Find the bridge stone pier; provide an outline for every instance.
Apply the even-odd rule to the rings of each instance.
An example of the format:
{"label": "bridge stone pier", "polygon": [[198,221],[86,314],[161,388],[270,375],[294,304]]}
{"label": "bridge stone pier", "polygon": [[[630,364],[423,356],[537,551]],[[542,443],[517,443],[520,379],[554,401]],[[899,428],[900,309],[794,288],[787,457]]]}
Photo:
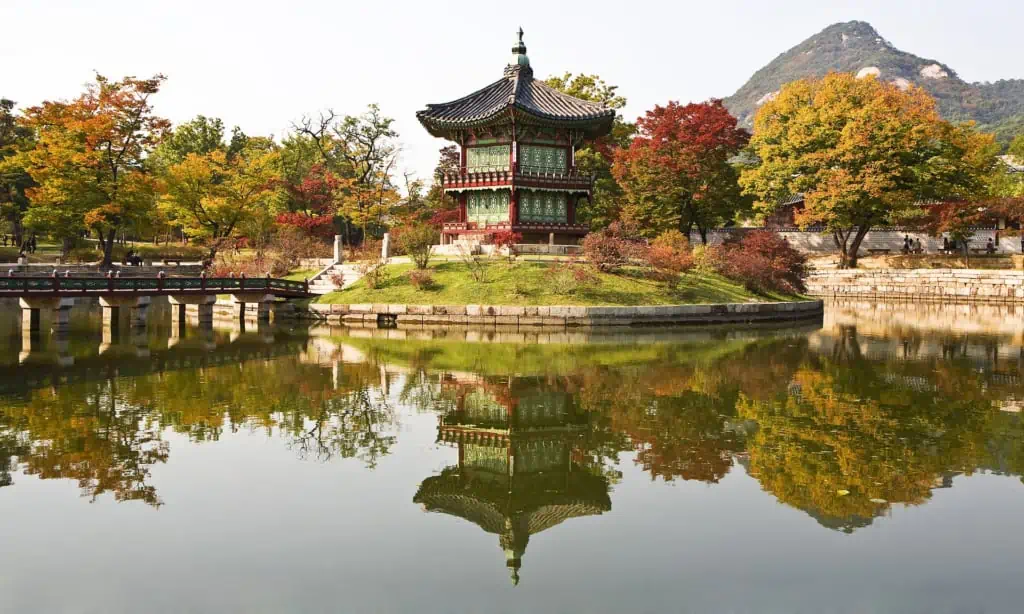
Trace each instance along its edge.
{"label": "bridge stone pier", "polygon": [[22,310],[22,326],[23,330],[39,332],[41,324],[41,309],[49,309],[54,311],[54,320],[52,325],[53,331],[67,331],[70,323],[70,313],[74,303],[74,299],[65,297],[23,297],[19,299],[19,304]]}
{"label": "bridge stone pier", "polygon": [[179,330],[183,332],[187,316],[193,315],[197,318],[199,326],[208,329],[212,327],[213,319],[213,308],[216,301],[216,295],[169,295],[168,300],[171,308],[172,320],[172,331]]}
{"label": "bridge stone pier", "polygon": [[256,313],[256,320],[269,323],[271,315],[271,309],[275,299],[274,294],[258,293],[238,293],[231,295],[231,311],[232,318],[243,320],[247,317],[247,304],[254,304],[257,306]]}
{"label": "bridge stone pier", "polygon": [[132,328],[145,328],[151,300],[150,296],[132,296],[122,297],[100,296],[99,302],[102,309],[104,330],[111,328],[116,328],[121,308],[128,308],[130,312],[130,322]]}

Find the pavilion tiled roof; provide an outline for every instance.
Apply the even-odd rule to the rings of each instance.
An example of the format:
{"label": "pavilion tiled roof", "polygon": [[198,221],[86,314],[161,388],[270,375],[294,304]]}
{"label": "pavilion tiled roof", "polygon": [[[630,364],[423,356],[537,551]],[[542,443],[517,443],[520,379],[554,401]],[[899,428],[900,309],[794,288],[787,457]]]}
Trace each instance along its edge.
{"label": "pavilion tiled roof", "polygon": [[433,136],[447,136],[454,130],[486,125],[508,119],[510,112],[545,123],[576,127],[594,137],[609,132],[617,111],[602,104],[576,98],[563,93],[534,78],[532,70],[525,55],[525,49],[520,40],[520,46],[512,49],[514,53],[522,51],[513,57],[523,59],[506,67],[502,78],[475,92],[453,101],[429,105],[417,113],[417,118]]}

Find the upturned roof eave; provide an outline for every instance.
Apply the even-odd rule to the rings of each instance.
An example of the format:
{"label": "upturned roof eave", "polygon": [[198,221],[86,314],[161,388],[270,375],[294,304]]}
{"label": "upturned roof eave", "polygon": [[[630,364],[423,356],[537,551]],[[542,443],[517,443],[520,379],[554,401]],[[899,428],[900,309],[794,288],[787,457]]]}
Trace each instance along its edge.
{"label": "upturned roof eave", "polygon": [[571,128],[575,128],[599,135],[609,132],[614,121],[615,111],[587,116],[567,117],[539,113],[517,103],[512,105],[507,104],[483,116],[455,120],[435,118],[429,115],[428,110],[417,112],[417,118],[427,131],[435,137],[446,138],[453,132],[505,123],[510,120],[509,109],[513,110],[517,116],[524,117],[545,125],[555,125]]}

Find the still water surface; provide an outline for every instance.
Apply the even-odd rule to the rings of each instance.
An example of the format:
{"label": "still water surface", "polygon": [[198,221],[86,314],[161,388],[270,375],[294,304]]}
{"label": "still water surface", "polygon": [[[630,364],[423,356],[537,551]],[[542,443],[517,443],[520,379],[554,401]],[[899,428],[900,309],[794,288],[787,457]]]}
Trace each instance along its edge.
{"label": "still water surface", "polygon": [[94,315],[64,341],[47,334],[25,343],[13,317],[0,323],[0,612],[1020,612],[1024,606],[1024,459],[1022,314],[1011,308],[848,304],[830,306],[823,324],[794,329],[619,334],[545,345],[366,336],[335,329],[190,330],[177,337],[162,326],[104,341]]}

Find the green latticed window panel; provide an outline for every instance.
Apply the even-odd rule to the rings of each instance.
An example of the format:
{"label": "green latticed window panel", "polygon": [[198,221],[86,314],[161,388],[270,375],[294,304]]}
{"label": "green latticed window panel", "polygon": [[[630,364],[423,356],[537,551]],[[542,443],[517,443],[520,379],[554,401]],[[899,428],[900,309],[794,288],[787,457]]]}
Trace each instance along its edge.
{"label": "green latticed window panel", "polygon": [[484,146],[472,147],[467,149],[467,167],[468,171],[473,172],[491,170],[509,170],[510,152],[510,145],[496,145],[494,146]]}
{"label": "green latticed window panel", "polygon": [[463,461],[465,465],[470,467],[492,471],[501,474],[507,473],[508,469],[508,453],[506,448],[466,444],[463,448]]}
{"label": "green latticed window panel", "polygon": [[499,403],[492,397],[483,392],[473,391],[465,395],[464,407],[467,420],[470,424],[493,426],[498,425],[505,426],[507,422],[507,408]]}
{"label": "green latticed window panel", "polygon": [[519,213],[519,220],[525,222],[550,223],[567,223],[567,209],[566,196],[561,193],[524,190],[520,192]]}
{"label": "green latticed window panel", "polygon": [[569,452],[568,446],[562,441],[556,441],[521,442],[514,445],[515,471],[527,473],[542,471],[550,471],[568,466]]}
{"label": "green latticed window panel", "polygon": [[509,212],[510,192],[503,190],[472,191],[467,194],[467,216],[469,221],[482,224],[504,222],[509,221]]}
{"label": "green latticed window panel", "polygon": [[519,162],[519,168],[532,172],[565,172],[567,168],[567,152],[565,148],[533,145],[521,145],[520,151],[521,158]]}

